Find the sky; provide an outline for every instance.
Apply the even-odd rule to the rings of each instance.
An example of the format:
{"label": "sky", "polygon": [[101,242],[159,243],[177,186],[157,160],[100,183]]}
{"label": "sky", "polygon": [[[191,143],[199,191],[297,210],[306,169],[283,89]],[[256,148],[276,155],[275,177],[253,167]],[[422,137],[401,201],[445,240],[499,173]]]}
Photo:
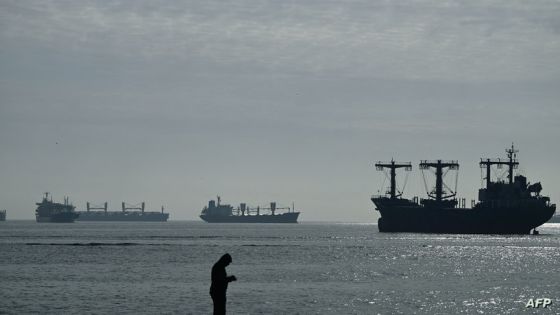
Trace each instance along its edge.
{"label": "sky", "polygon": [[[300,221],[376,222],[378,217],[369,196],[384,192],[384,174],[373,167],[376,161],[398,160],[413,163],[403,196],[426,196],[419,160],[459,160],[458,196],[475,200],[482,183],[479,159],[505,157],[504,149],[514,143],[519,150],[520,171],[531,182],[540,181],[554,203],[560,202],[559,131],[560,127],[560,1],[475,0],[471,1],[388,1],[375,0],[231,1],[53,1],[1,0],[0,5],[0,209],[8,209],[8,219],[34,219],[35,204],[47,190],[60,202],[66,195],[80,211],[88,201],[96,205],[108,201],[110,209],[119,210],[122,200],[133,205],[145,201],[149,211],[165,206],[172,220],[197,220],[202,207],[219,194],[223,203],[265,205],[270,201],[302,211]],[[399,185],[404,185],[404,174],[399,174]]]}

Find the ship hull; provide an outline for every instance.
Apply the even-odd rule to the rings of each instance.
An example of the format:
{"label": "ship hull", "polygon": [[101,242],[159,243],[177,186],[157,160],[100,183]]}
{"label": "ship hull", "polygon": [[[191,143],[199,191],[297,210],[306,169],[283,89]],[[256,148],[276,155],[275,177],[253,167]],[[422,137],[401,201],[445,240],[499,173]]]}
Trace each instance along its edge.
{"label": "ship hull", "polygon": [[529,207],[497,207],[489,208],[485,207],[463,208],[426,207],[416,204],[411,201],[399,199],[394,201],[387,198],[371,198],[382,216],[378,221],[378,228],[380,232],[406,232],[429,233],[470,234],[529,234],[531,230],[547,222],[555,212],[555,206]]}
{"label": "ship hull", "polygon": [[300,212],[290,212],[288,213],[272,215],[236,215],[222,216],[212,215],[214,216],[206,215],[200,215],[200,218],[206,222],[211,223],[296,223]]}
{"label": "ship hull", "polygon": [[73,213],[65,213],[55,214],[48,216],[40,216],[36,215],[36,222],[41,223],[72,223],[77,219],[78,215],[79,214],[71,212]]}
{"label": "ship hull", "polygon": [[169,217],[169,213],[156,213],[134,214],[124,214],[120,212],[106,213],[96,213],[80,212],[79,211],[80,215],[77,220],[80,221],[103,221],[108,222],[112,221],[123,222],[166,222]]}

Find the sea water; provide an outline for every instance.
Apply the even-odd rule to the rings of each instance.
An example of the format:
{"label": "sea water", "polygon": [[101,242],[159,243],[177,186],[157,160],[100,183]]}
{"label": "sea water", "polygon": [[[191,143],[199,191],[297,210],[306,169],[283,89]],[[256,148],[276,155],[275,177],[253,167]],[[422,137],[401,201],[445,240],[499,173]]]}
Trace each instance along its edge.
{"label": "sea water", "polygon": [[[236,314],[480,314],[560,313],[560,224],[548,224],[541,227],[539,236],[460,235],[397,233],[379,233],[375,224],[302,223],[298,224],[209,224],[200,222],[133,223],[91,222],[77,222],[73,224],[39,224],[32,221],[9,221],[0,223],[0,313],[17,314],[33,313],[50,314],[210,314],[213,309],[209,292],[211,266],[226,252],[231,254],[233,262],[226,270],[239,279],[228,287],[227,313]],[[528,300],[549,297],[553,303],[546,309],[525,308]]]}

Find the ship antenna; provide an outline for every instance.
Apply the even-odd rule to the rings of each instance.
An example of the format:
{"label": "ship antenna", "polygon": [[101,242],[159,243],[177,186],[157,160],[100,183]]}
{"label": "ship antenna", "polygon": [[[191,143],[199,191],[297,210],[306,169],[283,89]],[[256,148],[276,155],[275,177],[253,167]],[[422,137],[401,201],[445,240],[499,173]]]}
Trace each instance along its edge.
{"label": "ship antenna", "polygon": [[493,165],[497,165],[500,169],[502,165],[506,165],[508,168],[508,180],[509,184],[513,184],[513,177],[514,169],[518,168],[519,163],[517,160],[517,154],[518,150],[515,149],[513,142],[511,148],[504,149],[507,154],[508,158],[507,162],[500,159],[489,159],[483,160],[479,163],[481,168],[486,168],[486,183],[487,189],[490,185],[491,180],[490,177],[490,167]]}
{"label": "ship antenna", "polygon": [[515,150],[513,141],[512,144],[511,149],[506,149],[506,153],[508,153],[508,159],[509,157],[511,161],[512,157],[514,160],[516,157],[516,153],[520,152],[518,151],[520,150]]}
{"label": "ship antenna", "polygon": [[506,149],[507,154],[508,152],[509,163],[507,163],[509,169],[508,171],[508,175],[509,183],[512,184],[513,182],[513,169],[516,168],[519,163],[516,160],[516,154],[519,150],[515,150],[513,142],[512,143],[511,149]]}

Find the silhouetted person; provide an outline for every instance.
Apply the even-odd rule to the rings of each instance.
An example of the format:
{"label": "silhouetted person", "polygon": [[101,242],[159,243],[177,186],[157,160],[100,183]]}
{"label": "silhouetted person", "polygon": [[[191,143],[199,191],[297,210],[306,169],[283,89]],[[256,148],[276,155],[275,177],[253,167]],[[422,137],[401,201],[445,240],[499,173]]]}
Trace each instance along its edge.
{"label": "silhouetted person", "polygon": [[210,294],[212,298],[214,306],[214,310],[213,314],[215,315],[219,314],[220,315],[226,313],[226,293],[229,282],[236,281],[236,276],[230,276],[228,277],[225,269],[232,261],[232,257],[226,253],[216,262],[212,268]]}

